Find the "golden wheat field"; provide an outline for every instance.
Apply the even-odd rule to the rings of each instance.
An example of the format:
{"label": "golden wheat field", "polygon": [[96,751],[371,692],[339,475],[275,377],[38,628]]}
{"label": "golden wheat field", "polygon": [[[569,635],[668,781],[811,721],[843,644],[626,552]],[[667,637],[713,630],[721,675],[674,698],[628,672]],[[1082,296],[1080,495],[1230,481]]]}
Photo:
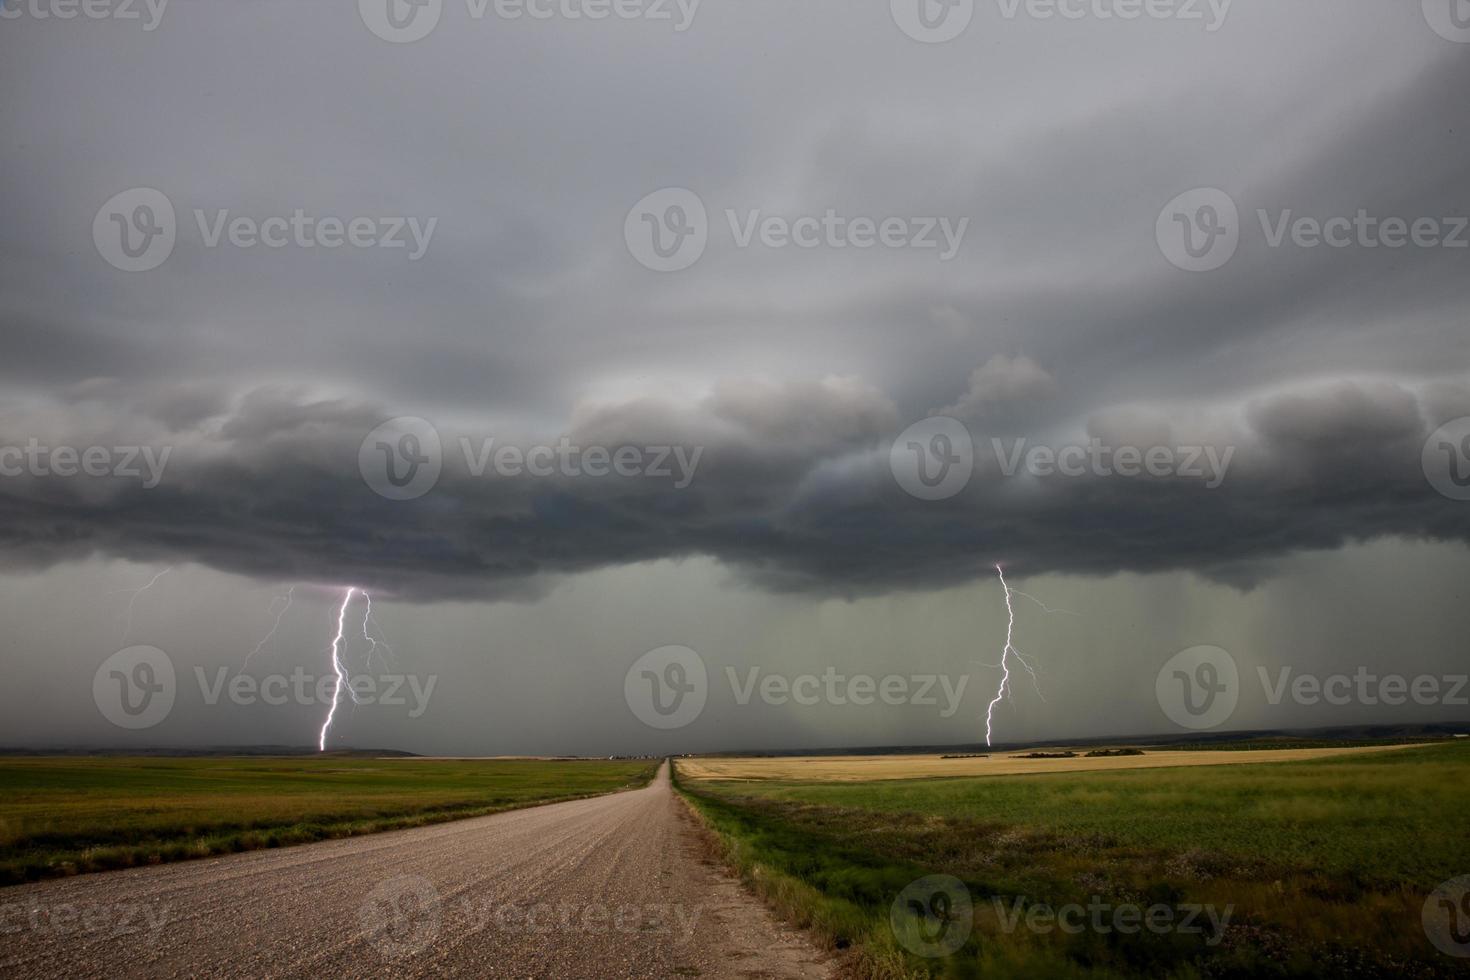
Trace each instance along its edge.
{"label": "golden wheat field", "polygon": [[1024,758],[1029,752],[992,754],[986,757],[944,759],[940,755],[814,756],[769,758],[735,757],[686,758],[678,761],[678,770],[682,778],[724,780],[860,781],[953,776],[968,777],[1189,766],[1208,766],[1297,761],[1351,754],[1386,752],[1408,747],[1404,744],[1351,747],[1267,749],[1244,751],[1194,750],[1158,750],[1135,756],[1052,758],[1046,759]]}

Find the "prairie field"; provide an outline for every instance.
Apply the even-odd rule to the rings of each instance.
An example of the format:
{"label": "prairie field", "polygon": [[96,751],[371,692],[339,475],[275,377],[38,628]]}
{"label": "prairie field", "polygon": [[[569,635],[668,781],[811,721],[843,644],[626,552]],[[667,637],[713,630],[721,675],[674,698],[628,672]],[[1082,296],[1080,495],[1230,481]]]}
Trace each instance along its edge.
{"label": "prairie field", "polygon": [[691,779],[735,780],[832,781],[842,782],[947,777],[970,777],[1136,769],[1188,766],[1230,765],[1307,760],[1354,753],[1394,751],[1409,747],[1406,743],[1373,746],[1269,749],[1236,752],[1215,750],[1149,750],[1140,755],[1088,757],[1081,751],[1071,758],[1028,758],[1028,752],[1010,752],[949,758],[937,755],[827,756],[693,758],[680,761],[679,770]]}
{"label": "prairie field", "polygon": [[[719,838],[726,859],[783,914],[844,953],[857,976],[1297,977],[1466,976],[1467,961],[1446,956],[1430,943],[1422,919],[1427,900],[1439,884],[1470,872],[1470,743],[1240,752],[1160,752],[1096,759],[699,759],[678,762],[681,789]],[[949,876],[946,910],[964,892],[963,943],[940,954],[903,937],[941,935],[950,924],[912,890],[933,876]],[[1180,928],[1121,930],[1113,914],[1143,915],[1158,907]],[[1055,914],[1070,906],[1080,916],[1065,929]]]}
{"label": "prairie field", "polygon": [[657,766],[649,761],[560,760],[436,760],[407,757],[6,757],[0,758],[0,884],[306,842],[419,825],[608,792],[648,782]]}

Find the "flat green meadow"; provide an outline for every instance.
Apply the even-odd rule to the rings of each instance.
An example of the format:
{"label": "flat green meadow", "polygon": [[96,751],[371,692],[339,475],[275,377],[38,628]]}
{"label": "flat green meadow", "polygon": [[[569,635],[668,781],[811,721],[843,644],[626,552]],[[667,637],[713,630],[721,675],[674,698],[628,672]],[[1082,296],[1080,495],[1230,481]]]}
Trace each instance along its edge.
{"label": "flat green meadow", "polygon": [[[681,789],[720,837],[728,860],[781,911],[839,949],[849,949],[848,968],[862,976],[1292,977],[1467,976],[1470,960],[1450,958],[1430,944],[1420,920],[1425,900],[1438,884],[1470,872],[1470,744],[1458,741],[1376,754],[1294,762],[1004,776],[841,782],[679,780]],[[889,909],[908,883],[925,876],[943,874],[962,880],[973,902],[973,932],[956,953],[933,957],[916,955],[896,939]],[[1047,910],[1088,905],[1204,907],[1231,912],[1228,924],[1201,933],[1100,930],[1031,929],[1016,915],[1035,909],[1044,925]]]}
{"label": "flat green meadow", "polygon": [[327,757],[0,757],[0,884],[299,843],[407,827],[608,792],[646,784],[657,768],[652,761],[556,760],[446,760],[406,758]]}

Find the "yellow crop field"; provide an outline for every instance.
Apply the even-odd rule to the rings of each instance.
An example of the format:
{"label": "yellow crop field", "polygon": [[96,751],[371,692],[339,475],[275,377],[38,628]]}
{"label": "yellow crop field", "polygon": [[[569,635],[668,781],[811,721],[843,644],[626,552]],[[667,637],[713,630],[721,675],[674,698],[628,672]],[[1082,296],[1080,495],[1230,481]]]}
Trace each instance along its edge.
{"label": "yellow crop field", "polygon": [[992,754],[986,757],[944,759],[938,755],[818,756],[768,758],[740,757],[691,758],[678,760],[678,770],[682,778],[722,780],[787,780],[847,782],[914,778],[991,776],[1191,766],[1211,766],[1298,761],[1351,754],[1387,752],[1410,747],[1402,744],[1352,747],[1264,749],[1245,751],[1193,750],[1145,750],[1144,755],[1100,757],[1046,758],[1024,758],[1029,752]]}

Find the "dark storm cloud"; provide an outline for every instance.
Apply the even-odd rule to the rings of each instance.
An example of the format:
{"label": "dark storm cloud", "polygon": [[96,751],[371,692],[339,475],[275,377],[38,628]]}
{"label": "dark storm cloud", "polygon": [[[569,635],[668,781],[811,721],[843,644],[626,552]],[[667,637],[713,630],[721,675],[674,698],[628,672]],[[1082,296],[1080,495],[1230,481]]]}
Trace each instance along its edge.
{"label": "dark storm cloud", "polygon": [[[1416,4],[1240,2],[1215,34],[1177,24],[1004,21],[984,4],[969,35],[941,47],[910,42],[879,3],[712,4],[678,37],[628,24],[461,24],[414,45],[384,45],[345,6],[199,1],[147,34],[102,24],[14,23],[0,40],[0,65],[41,96],[7,101],[6,221],[0,223],[0,445],[165,445],[173,450],[160,485],[18,477],[0,480],[0,538],[10,562],[38,566],[98,553],[150,561],[194,561],[259,577],[358,582],[425,598],[533,591],[556,575],[668,556],[711,554],[771,589],[857,593],[959,582],[1001,560],[1028,571],[1200,570],[1242,581],[1276,556],[1386,535],[1464,540],[1466,510],[1432,491],[1419,466],[1425,436],[1439,423],[1465,414],[1465,250],[1268,247],[1255,212],[1448,218],[1470,208],[1470,58],[1430,30]],[[972,222],[953,263],[915,254],[737,249],[722,231],[693,269],[660,277],[638,266],[620,240],[627,208],[662,185],[694,188],[719,228],[726,209],[774,214],[943,215]],[[241,215],[410,215],[439,221],[431,250],[411,265],[390,254],[207,249],[190,229],[195,208]],[[574,443],[702,447],[695,480],[473,477],[456,440],[554,441],[563,430]],[[1058,447],[1095,437],[1116,445],[1207,445],[1236,452],[1219,489],[1188,478],[1003,476],[989,437]],[[186,230],[165,266],[134,276],[109,268],[92,249],[90,225],[101,202],[131,186],[162,188]],[[905,495],[889,470],[889,446],[906,425],[937,411],[966,421],[981,459],[965,493],[929,504]],[[1176,193],[1219,186],[1239,204],[1245,240],[1225,269],[1193,276],[1167,264],[1153,235],[1158,210]],[[386,416],[431,416],[444,436],[445,474],[427,497],[398,503],[374,495],[357,472],[360,442]]]}
{"label": "dark storm cloud", "polygon": [[[1216,488],[1207,477],[1005,473],[1015,442],[975,428],[976,472],[969,485],[953,499],[925,503],[904,493],[890,468],[889,448],[902,426],[887,397],[854,379],[831,379],[818,383],[727,382],[693,406],[646,401],[586,411],[563,433],[541,436],[442,425],[444,471],[435,488],[417,500],[391,501],[372,491],[359,470],[359,446],[386,413],[348,401],[313,401],[280,389],[253,391],[227,411],[159,441],[172,450],[164,480],[149,490],[132,481],[27,476],[0,482],[0,522],[8,562],[41,565],[97,554],[164,563],[192,562],[263,578],[357,584],[417,599],[524,594],[560,575],[668,557],[712,555],[768,589],[845,594],[917,589],[963,582],[1002,561],[1022,575],[1187,569],[1233,578],[1263,559],[1385,536],[1470,540],[1470,511],[1433,490],[1420,465],[1424,442],[1439,420],[1426,416],[1429,398],[1388,382],[1341,382],[1266,395],[1187,420],[1160,409],[1100,414],[1086,421],[1087,434],[1112,447],[1207,447],[1228,463]],[[472,474],[460,442],[555,446],[562,434],[573,447],[678,446],[699,463],[687,488],[671,476]],[[967,398],[1033,400],[1042,368],[1005,362],[981,368]],[[40,438],[50,446],[130,443],[142,431],[112,426],[78,429],[75,411],[59,410]],[[1432,394],[1436,405],[1470,414],[1470,386],[1443,385]],[[199,393],[185,388],[173,399],[149,395],[157,406],[198,405]],[[21,446],[33,435],[4,420],[0,443]],[[1051,448],[1086,441],[1059,433]]]}

